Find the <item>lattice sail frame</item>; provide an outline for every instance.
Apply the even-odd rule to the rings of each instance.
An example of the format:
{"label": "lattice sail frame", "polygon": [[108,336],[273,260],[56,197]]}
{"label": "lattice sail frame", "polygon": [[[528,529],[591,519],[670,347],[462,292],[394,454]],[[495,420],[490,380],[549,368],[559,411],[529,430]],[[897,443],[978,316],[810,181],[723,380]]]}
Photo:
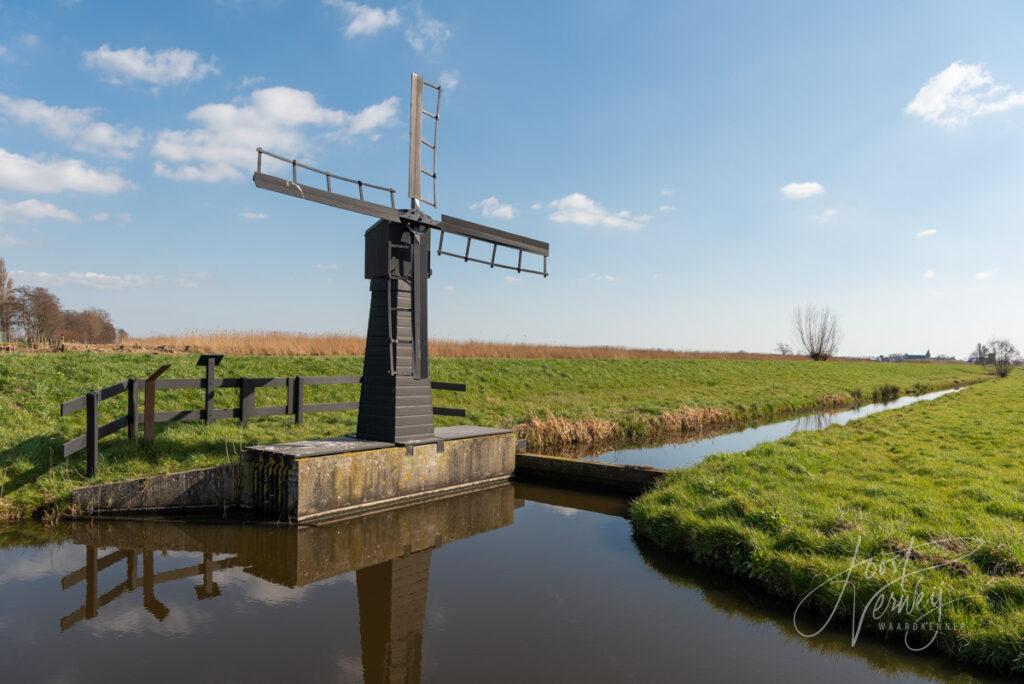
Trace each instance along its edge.
{"label": "lattice sail frame", "polygon": [[[413,209],[417,209],[419,201],[437,208],[437,161],[439,120],[442,86],[425,81],[419,74],[413,73],[411,77],[409,150],[408,193],[411,200]],[[424,109],[424,88],[429,88],[435,91],[436,97],[433,112]],[[422,176],[430,177],[431,185],[431,193],[429,201],[422,194]],[[424,118],[428,120],[433,131],[429,141],[423,138]],[[423,147],[429,148],[430,166],[429,170],[423,167]]]}

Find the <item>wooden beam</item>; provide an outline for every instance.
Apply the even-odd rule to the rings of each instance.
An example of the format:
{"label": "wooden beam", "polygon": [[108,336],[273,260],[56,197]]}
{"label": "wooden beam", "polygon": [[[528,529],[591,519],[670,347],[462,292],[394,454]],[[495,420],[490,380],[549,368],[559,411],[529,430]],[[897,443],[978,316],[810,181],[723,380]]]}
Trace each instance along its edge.
{"label": "wooden beam", "polygon": [[458,234],[468,238],[481,240],[491,243],[544,256],[549,256],[549,247],[548,243],[448,215],[442,214],[442,220],[438,229],[448,233]]}
{"label": "wooden beam", "polygon": [[397,222],[401,221],[401,214],[398,209],[383,205],[327,191],[299,183],[295,183],[273,176],[257,172],[253,176],[253,181],[257,187],[315,202],[381,219]]}

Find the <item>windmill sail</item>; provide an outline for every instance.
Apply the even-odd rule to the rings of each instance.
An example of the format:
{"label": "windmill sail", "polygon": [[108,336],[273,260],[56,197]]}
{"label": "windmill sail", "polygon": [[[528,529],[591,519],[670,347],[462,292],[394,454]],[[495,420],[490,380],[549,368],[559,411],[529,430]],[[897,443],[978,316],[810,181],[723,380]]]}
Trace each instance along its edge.
{"label": "windmill sail", "polygon": [[[437,250],[438,254],[495,267],[513,270],[519,273],[531,273],[547,277],[547,258],[549,254],[549,244],[545,242],[455,217],[443,214],[441,223],[435,227],[440,233]],[[463,253],[444,250],[445,235],[449,233],[467,238]],[[491,246],[490,260],[471,255],[472,246],[474,241],[486,243]],[[518,252],[514,265],[502,262],[498,257],[498,247],[507,248]],[[541,256],[543,260],[542,270],[523,265],[523,258],[526,253]]]}
{"label": "windmill sail", "polygon": [[[260,188],[382,219],[399,222],[401,215],[395,205],[395,189],[341,176],[310,166],[257,147],[257,168],[253,175],[254,184]],[[263,159],[264,155],[286,163],[291,169],[290,180],[263,172]],[[298,168],[323,177],[325,184],[325,188],[298,183]],[[390,206],[365,200],[366,190],[389,194]],[[335,192],[336,187],[356,185],[358,197]]]}
{"label": "windmill sail", "polygon": [[[442,87],[425,81],[420,75],[413,73],[411,79],[409,148],[408,193],[414,209],[418,208],[418,201],[437,208],[437,159],[439,115]],[[436,96],[433,103],[433,111],[424,109],[424,88],[432,89]],[[430,178],[430,189],[429,200],[424,196],[422,186],[423,176]],[[429,169],[423,166],[423,147],[429,150],[428,155],[430,162]],[[426,127],[429,134],[429,140],[424,138],[424,117],[427,121]]]}

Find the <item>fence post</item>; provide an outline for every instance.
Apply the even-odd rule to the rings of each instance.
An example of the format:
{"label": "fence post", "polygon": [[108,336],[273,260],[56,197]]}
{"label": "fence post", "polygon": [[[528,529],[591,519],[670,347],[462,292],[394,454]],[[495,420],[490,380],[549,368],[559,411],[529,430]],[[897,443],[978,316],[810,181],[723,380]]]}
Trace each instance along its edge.
{"label": "fence post", "polygon": [[137,380],[134,378],[129,378],[127,382],[128,388],[128,424],[127,428],[129,441],[133,444],[137,443],[138,437],[138,395]]}
{"label": "fence post", "polygon": [[95,476],[98,457],[98,442],[99,438],[98,429],[99,425],[98,416],[99,393],[95,391],[86,394],[86,445],[87,453],[86,476],[91,479]]}
{"label": "fence post", "polygon": [[165,364],[160,367],[146,379],[145,384],[144,411],[144,442],[151,443],[155,436],[155,403],[156,381],[164,372],[170,368],[170,364]]}
{"label": "fence post", "polygon": [[214,415],[213,417],[215,390],[214,384],[215,372],[215,367],[220,359],[214,355],[205,355],[201,357],[200,361],[205,361],[205,367],[206,373],[204,382],[205,396],[205,422],[208,426],[214,422]]}
{"label": "fence post", "polygon": [[240,422],[242,427],[246,426],[249,419],[255,406],[254,387],[250,380],[246,378],[241,378],[239,394],[240,398]]}
{"label": "fence post", "polygon": [[295,421],[296,424],[302,424],[304,417],[304,377],[300,376],[296,376],[293,383],[294,395],[292,401],[294,409]]}

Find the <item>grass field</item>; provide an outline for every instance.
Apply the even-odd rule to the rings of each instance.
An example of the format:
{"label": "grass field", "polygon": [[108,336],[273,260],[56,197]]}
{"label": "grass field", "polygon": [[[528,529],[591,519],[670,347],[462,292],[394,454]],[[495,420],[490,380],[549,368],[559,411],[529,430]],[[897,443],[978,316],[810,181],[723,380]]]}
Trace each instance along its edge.
{"label": "grass field", "polygon": [[866,616],[864,630],[878,630],[880,622],[909,623],[939,619],[943,626],[908,633],[913,646],[922,646],[935,634],[929,649],[1006,671],[1024,672],[1024,374],[1019,373],[948,396],[817,432],[800,433],[742,454],[715,456],[695,467],[671,474],[660,486],[633,503],[633,518],[638,534],[665,549],[685,553],[700,562],[749,579],[771,593],[797,604],[810,594],[797,623],[810,634],[836,605],[840,606],[832,622],[849,630],[852,617]]}
{"label": "grass field", "polygon": [[[583,443],[607,443],[675,435],[801,411],[849,405],[870,399],[880,391],[921,392],[989,378],[982,369],[962,365],[688,359],[564,360],[436,358],[431,362],[434,380],[468,383],[467,393],[437,392],[436,405],[467,408],[467,419],[439,419],[439,424],[464,422],[518,428],[534,448],[554,453],[566,446]],[[144,378],[163,362],[173,365],[164,378],[200,377],[195,355],[126,354],[72,352],[56,354],[17,353],[0,356],[0,501],[10,516],[23,514],[43,504],[64,501],[74,487],[83,485],[84,457],[80,454],[65,465],[60,444],[84,432],[84,414],[58,417],[59,402],[129,377]],[[355,412],[311,415],[300,427],[284,416],[255,419],[244,429],[235,421],[160,426],[153,445],[131,448],[123,431],[101,441],[100,482],[217,464],[234,459],[246,445],[349,434],[355,427]],[[217,370],[220,377],[360,374],[360,357],[228,356]],[[157,410],[201,408],[200,391],[159,392]],[[358,386],[308,387],[308,402],[356,400]],[[102,403],[101,423],[126,412],[126,396]],[[257,392],[258,405],[284,404],[284,389]],[[218,391],[218,407],[237,406],[237,391]]]}

